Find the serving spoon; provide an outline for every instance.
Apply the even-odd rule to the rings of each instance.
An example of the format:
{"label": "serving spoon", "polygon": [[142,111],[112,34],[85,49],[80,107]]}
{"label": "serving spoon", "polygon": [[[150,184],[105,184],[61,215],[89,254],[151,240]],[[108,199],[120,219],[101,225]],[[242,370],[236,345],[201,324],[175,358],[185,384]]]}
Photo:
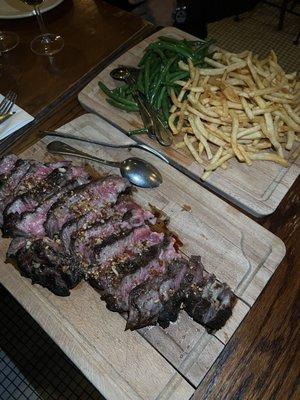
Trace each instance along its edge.
{"label": "serving spoon", "polygon": [[119,168],[121,175],[131,183],[139,187],[146,188],[154,188],[159,186],[162,182],[162,177],[158,169],[146,161],[136,157],[131,157],[119,162],[112,161],[101,159],[72,147],[65,143],[60,141],[53,141],[47,145],[47,149],[50,153],[55,154],[67,155],[77,157],[79,157],[100,163],[112,167]]}
{"label": "serving spoon", "polygon": [[[141,116],[144,124],[148,131],[149,138],[155,137],[161,145],[166,146],[170,146],[173,140],[172,133],[165,127],[163,123],[157,115],[157,112],[142,93],[138,90],[134,89],[132,94],[139,107]],[[119,67],[115,68],[110,72],[112,78],[119,81],[123,81],[128,84],[136,84],[136,77],[139,72],[138,68],[123,66]]]}

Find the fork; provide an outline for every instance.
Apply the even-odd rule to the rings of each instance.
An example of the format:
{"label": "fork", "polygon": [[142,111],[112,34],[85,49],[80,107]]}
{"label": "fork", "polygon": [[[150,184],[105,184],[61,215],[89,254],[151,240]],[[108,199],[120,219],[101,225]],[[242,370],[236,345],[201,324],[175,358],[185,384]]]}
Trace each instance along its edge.
{"label": "fork", "polygon": [[11,112],[12,109],[15,104],[17,98],[17,94],[11,90],[10,90],[3,99],[0,104],[0,123],[3,122],[12,115],[15,113]]}

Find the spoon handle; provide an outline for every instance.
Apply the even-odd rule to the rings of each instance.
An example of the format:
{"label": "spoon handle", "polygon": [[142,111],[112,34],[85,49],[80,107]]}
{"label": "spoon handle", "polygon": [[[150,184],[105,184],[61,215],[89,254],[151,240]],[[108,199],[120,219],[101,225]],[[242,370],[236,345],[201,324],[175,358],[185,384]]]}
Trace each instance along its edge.
{"label": "spoon handle", "polygon": [[139,143],[135,143],[125,144],[121,145],[113,144],[92,139],[75,136],[72,134],[70,134],[58,131],[40,131],[40,134],[41,133],[52,136],[58,137],[75,140],[79,141],[98,145],[106,147],[115,148],[125,149],[126,148],[130,149],[131,148],[138,148],[148,152],[156,156],[168,164],[170,164],[170,160],[165,156],[157,150],[145,144]]}
{"label": "spoon handle", "polygon": [[63,142],[57,141],[53,141],[47,145],[47,149],[50,153],[55,154],[69,155],[70,156],[79,157],[100,163],[108,166],[120,168],[120,163],[112,161],[105,160],[81,151],[75,148],[74,148]]}
{"label": "spoon handle", "polygon": [[149,138],[154,139],[156,138],[154,123],[152,114],[149,111],[145,103],[140,94],[137,90],[134,89],[132,94],[134,99],[138,105],[140,114],[144,125],[147,130],[147,135],[148,133]]}

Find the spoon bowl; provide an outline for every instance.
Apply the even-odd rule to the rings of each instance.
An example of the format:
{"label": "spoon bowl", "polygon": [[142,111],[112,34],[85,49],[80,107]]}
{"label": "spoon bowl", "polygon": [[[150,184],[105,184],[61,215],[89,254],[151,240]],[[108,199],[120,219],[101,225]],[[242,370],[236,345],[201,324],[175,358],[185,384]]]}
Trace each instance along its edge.
{"label": "spoon bowl", "polygon": [[119,66],[121,67],[114,68],[110,73],[111,77],[116,80],[128,82],[131,76],[131,72],[128,67]]}
{"label": "spoon bowl", "polygon": [[146,161],[136,157],[132,157],[126,159],[121,163],[120,170],[122,176],[127,179],[132,183],[137,186],[145,188],[154,188],[158,186],[162,183],[162,177],[158,169],[151,164]]}
{"label": "spoon bowl", "polygon": [[47,145],[47,150],[51,153],[78,157],[93,161],[112,167],[119,168],[121,175],[134,185],[144,188],[154,188],[158,186],[162,183],[162,176],[157,168],[148,162],[136,157],[131,157],[119,162],[101,159],[98,157],[94,156],[72,147],[65,143],[60,141],[53,141]]}

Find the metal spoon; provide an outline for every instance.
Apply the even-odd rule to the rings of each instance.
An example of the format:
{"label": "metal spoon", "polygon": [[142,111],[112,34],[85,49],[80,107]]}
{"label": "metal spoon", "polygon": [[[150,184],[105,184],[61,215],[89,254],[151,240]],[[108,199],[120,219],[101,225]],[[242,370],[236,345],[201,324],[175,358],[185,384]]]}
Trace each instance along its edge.
{"label": "metal spoon", "polygon": [[50,131],[40,131],[40,133],[46,135],[74,140],[98,145],[106,147],[114,148],[119,149],[129,149],[136,148],[141,149],[150,153],[154,155],[162,160],[168,164],[170,164],[169,158],[161,153],[157,150],[151,147],[146,144],[133,142],[128,144],[114,144],[100,141],[86,137],[75,136],[72,134],[59,131],[54,131],[48,130]]}
{"label": "metal spoon", "polygon": [[[145,126],[148,130],[149,137],[153,138],[153,135],[157,139],[159,143],[165,146],[171,146],[173,139],[171,132],[167,129],[165,127],[161,119],[157,116],[157,112],[142,93],[137,90],[133,90],[133,96],[136,102],[138,103],[142,119]],[[128,84],[132,84],[136,83],[136,77],[140,71],[137,68],[124,66],[119,67],[114,69],[110,72],[111,77],[116,80],[124,81]]]}
{"label": "metal spoon", "polygon": [[104,164],[105,165],[120,169],[121,175],[134,185],[145,188],[154,188],[158,186],[162,183],[162,176],[156,167],[146,161],[136,157],[128,158],[121,162],[117,162],[105,160],[81,151],[66,144],[66,143],[58,141],[53,141],[47,145],[47,150],[53,154],[59,154],[79,157]]}

